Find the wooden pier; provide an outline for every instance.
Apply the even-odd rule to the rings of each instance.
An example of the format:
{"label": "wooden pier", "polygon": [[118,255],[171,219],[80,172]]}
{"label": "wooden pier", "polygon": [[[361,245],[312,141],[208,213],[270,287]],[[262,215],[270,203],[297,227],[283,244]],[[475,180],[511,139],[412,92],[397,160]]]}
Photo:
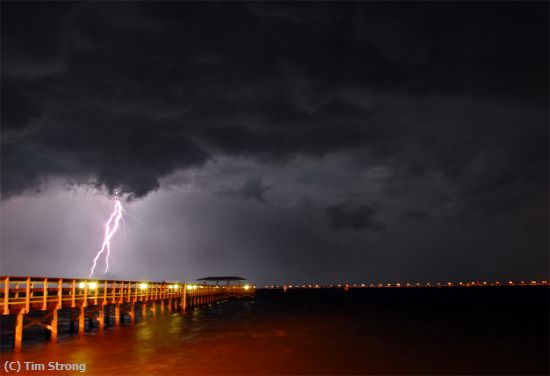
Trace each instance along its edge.
{"label": "wooden pier", "polygon": [[23,330],[35,325],[41,326],[47,330],[52,343],[56,343],[58,335],[58,310],[70,310],[71,330],[77,325],[79,336],[83,336],[85,331],[85,319],[89,318],[89,329],[96,323],[99,331],[103,331],[110,314],[114,314],[114,328],[119,327],[125,314],[129,317],[131,325],[136,321],[136,309],[140,309],[142,320],[160,313],[176,311],[184,311],[188,308],[198,307],[231,298],[250,297],[255,296],[255,286],[250,285],[228,286],[211,286],[195,284],[158,282],[71,279],[43,277],[22,277],[0,276],[0,299],[2,303],[2,315],[15,315],[14,352],[22,351]]}

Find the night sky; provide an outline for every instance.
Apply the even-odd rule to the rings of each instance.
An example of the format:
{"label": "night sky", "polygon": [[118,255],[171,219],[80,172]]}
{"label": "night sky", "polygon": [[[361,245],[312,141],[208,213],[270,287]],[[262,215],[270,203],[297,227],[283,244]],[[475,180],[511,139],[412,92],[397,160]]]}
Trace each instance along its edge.
{"label": "night sky", "polygon": [[1,266],[0,274],[85,278],[102,239],[103,225],[112,210],[114,189],[122,191],[127,215],[125,230],[113,237],[110,279],[189,280],[207,275],[243,275],[258,284],[542,279],[548,277],[548,2],[363,2],[251,3],[117,2],[2,2]]}

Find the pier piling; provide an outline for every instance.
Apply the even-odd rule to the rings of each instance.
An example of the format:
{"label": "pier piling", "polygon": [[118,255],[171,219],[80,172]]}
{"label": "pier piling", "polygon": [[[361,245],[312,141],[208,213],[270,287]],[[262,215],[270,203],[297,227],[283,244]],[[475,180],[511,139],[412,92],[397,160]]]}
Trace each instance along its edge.
{"label": "pier piling", "polygon": [[[97,320],[97,331],[102,332],[110,323],[110,315],[114,314],[114,327],[118,329],[123,322],[123,314],[128,314],[132,325],[136,320],[136,302],[141,306],[141,321],[147,320],[148,310],[153,318],[157,315],[157,302],[160,306],[159,312],[161,316],[166,312],[184,312],[188,307],[195,308],[233,297],[253,297],[255,290],[247,286],[217,286],[207,285],[171,284],[156,282],[148,283],[133,281],[101,281],[54,278],[41,278],[0,276],[0,311],[2,315],[15,315],[14,352],[22,351],[24,329],[34,325],[39,325],[46,329],[46,334],[52,344],[58,341],[58,328],[59,310],[69,310],[70,320],[70,332],[75,332],[75,325],[78,325],[78,337],[84,336],[86,331],[86,321],[88,321],[88,330],[93,329]],[[41,310],[46,315],[38,315]]]}

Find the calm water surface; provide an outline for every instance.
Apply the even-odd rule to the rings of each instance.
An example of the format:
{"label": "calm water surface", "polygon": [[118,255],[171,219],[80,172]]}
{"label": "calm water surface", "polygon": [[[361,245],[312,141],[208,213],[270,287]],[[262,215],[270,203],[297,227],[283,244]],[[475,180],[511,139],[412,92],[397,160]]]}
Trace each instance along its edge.
{"label": "calm water surface", "polygon": [[14,354],[4,349],[1,359],[38,362],[86,363],[86,375],[276,374],[548,374],[548,287],[486,287],[482,288],[404,289],[329,290],[258,291],[256,301],[232,301],[173,315],[165,314],[130,327],[125,325],[118,331],[108,330],[103,334],[92,333],[83,338],[65,336],[57,346],[38,342],[36,338],[28,338],[23,354]]}

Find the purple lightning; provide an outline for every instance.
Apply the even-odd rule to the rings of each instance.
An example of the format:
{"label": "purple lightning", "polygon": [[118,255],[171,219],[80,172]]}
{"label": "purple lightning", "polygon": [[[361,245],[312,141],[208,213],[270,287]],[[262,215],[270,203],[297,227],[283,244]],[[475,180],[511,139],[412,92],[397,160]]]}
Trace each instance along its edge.
{"label": "purple lightning", "polygon": [[119,193],[115,191],[114,201],[115,200],[114,210],[110,216],[105,226],[105,233],[103,241],[100,249],[96,255],[93,261],[93,265],[91,269],[89,278],[91,278],[93,274],[98,260],[101,255],[104,251],[107,251],[105,259],[106,265],[105,272],[107,272],[109,267],[110,245],[111,239],[118,229],[120,224],[120,220],[124,221],[123,216],[124,211],[119,197]]}

